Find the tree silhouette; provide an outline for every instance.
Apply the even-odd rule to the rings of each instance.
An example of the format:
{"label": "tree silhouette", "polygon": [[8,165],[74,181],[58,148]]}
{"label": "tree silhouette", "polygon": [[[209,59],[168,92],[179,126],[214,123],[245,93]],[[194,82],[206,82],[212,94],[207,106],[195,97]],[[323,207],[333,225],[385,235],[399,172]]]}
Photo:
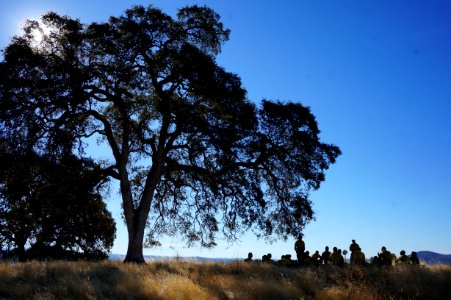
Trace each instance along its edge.
{"label": "tree silhouette", "polygon": [[181,233],[189,244],[198,243],[205,247],[214,247],[216,233],[220,231],[232,242],[245,230],[251,229],[259,236],[286,238],[300,233],[307,222],[314,218],[308,193],[318,188],[324,179],[324,172],[340,153],[339,147],[320,142],[318,126],[310,110],[298,103],[284,103],[265,100],[258,106],[250,102],[238,76],[216,65],[215,58],[229,34],[214,11],[206,7],[191,6],[180,9],[175,20],[155,7],[134,6],[119,17],[111,17],[108,22],[83,25],[77,20],[51,13],[43,16],[42,21],[50,31],[39,43],[33,41],[33,33],[40,28],[39,22],[27,22],[23,37],[16,37],[5,50],[0,72],[1,109],[4,126],[11,136],[16,136],[25,143],[30,139],[20,131],[21,121],[27,114],[33,120],[30,133],[39,149],[48,149],[60,135],[73,137],[77,149],[83,149],[87,138],[96,137],[109,146],[113,159],[103,163],[104,171],[119,182],[129,242],[125,261],[144,262],[142,251],[145,238],[148,246],[158,244],[157,237],[163,234]]}
{"label": "tree silhouette", "polygon": [[72,155],[64,157],[57,162],[48,157],[41,156],[31,152],[25,155],[7,148],[3,140],[0,149],[0,242],[2,249],[7,249],[10,254],[17,257],[21,261],[28,259],[106,259],[115,239],[115,221],[107,210],[101,196],[101,187],[106,178],[98,167],[88,160],[79,159]]}

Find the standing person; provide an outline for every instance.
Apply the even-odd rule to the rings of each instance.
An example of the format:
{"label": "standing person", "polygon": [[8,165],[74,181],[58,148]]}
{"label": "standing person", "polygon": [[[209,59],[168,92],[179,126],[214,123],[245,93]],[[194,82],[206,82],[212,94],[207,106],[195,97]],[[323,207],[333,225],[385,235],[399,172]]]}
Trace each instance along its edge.
{"label": "standing person", "polygon": [[311,259],[309,251],[305,251],[302,258],[303,262],[303,266],[309,267],[311,264]]}
{"label": "standing person", "polygon": [[304,264],[304,259],[305,243],[302,238],[302,234],[301,234],[296,242],[295,241],[294,249],[296,253],[299,266]]}
{"label": "standing person", "polygon": [[354,253],[350,262],[352,265],[356,265],[363,266],[365,265],[365,256],[363,252],[361,251],[360,246]]}
{"label": "standing person", "polygon": [[420,264],[419,259],[416,252],[414,251],[413,250],[410,256],[411,263],[414,265],[418,265]]}
{"label": "standing person", "polygon": [[325,251],[322,253],[321,258],[323,264],[328,264],[330,260],[331,251],[330,253],[329,248],[327,245],[325,248]]}
{"label": "standing person", "polygon": [[330,256],[330,260],[332,265],[335,265],[339,267],[344,267],[344,260],[341,249],[337,249],[337,247],[333,247],[333,251]]}
{"label": "standing person", "polygon": [[360,249],[360,247],[353,238],[351,245],[350,244],[349,249],[351,253],[350,257],[350,261],[354,260],[353,259],[353,257],[354,253]]}
{"label": "standing person", "polygon": [[342,250],[340,249],[338,249],[338,253],[337,257],[338,261],[337,266],[338,266],[342,268],[344,267],[345,263],[344,258],[342,254]]}
{"label": "standing person", "polygon": [[385,246],[384,245],[381,249],[381,251],[378,255],[382,266],[391,267],[392,265],[393,260],[393,256],[390,251],[387,250]]}
{"label": "standing person", "polygon": [[330,255],[330,263],[333,265],[339,265],[340,261],[340,259],[341,253],[338,253],[338,251],[337,247],[333,247],[333,250],[331,254]]}

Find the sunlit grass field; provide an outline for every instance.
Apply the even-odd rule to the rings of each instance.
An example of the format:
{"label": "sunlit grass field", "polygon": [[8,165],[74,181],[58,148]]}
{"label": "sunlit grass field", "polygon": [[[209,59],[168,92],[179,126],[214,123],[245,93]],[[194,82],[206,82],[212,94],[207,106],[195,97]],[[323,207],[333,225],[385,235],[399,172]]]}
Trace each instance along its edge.
{"label": "sunlit grass field", "polygon": [[451,299],[451,265],[437,265],[414,267],[408,266],[387,270],[371,267],[363,268],[347,268],[343,269],[323,266],[318,269],[292,269],[271,265],[238,262],[224,263],[202,263],[179,261],[149,262],[145,265],[125,264],[118,261],[107,261],[103,262],[50,262],[0,263],[0,299],[178,299],[366,299]]}

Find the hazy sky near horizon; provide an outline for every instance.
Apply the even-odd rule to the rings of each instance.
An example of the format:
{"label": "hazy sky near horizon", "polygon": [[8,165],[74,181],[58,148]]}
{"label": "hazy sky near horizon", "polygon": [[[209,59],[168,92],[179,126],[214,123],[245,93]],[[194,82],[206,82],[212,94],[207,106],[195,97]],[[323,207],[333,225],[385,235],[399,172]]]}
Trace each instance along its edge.
{"label": "hazy sky near horizon", "polygon": [[[451,255],[451,1],[427,0],[331,1],[263,1],[206,1],[111,1],[14,0],[0,2],[0,48],[4,48],[14,34],[18,34],[25,19],[37,17],[50,10],[79,19],[83,22],[106,21],[110,15],[117,16],[134,4],[153,5],[174,16],[178,8],[192,4],[207,5],[221,15],[223,24],[232,32],[217,60],[226,70],[239,74],[248,93],[248,98],[257,103],[263,99],[299,101],[311,108],[319,123],[322,141],[339,145],[343,153],[327,172],[326,179],[319,190],[311,194],[317,219],[305,228],[306,247],[311,253],[327,246],[348,249],[351,239],[356,239],[368,257],[375,255],[382,245],[392,252],[429,250]],[[294,254],[293,240],[268,244],[249,235],[242,236],[241,242],[229,246],[220,240],[216,249],[185,248],[178,237],[165,239],[163,247],[145,250],[145,254],[220,257],[244,257],[251,250],[256,258],[271,252],[276,259],[283,254]],[[121,216],[119,197],[113,192],[108,204],[118,224],[118,235],[112,253],[126,253],[127,237]]]}

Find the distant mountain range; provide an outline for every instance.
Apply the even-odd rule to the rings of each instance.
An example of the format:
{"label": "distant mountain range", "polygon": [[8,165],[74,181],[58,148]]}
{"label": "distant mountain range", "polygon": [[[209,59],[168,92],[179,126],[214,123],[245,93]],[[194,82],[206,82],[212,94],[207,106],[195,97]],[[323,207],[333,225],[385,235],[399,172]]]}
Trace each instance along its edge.
{"label": "distant mountain range", "polygon": [[436,264],[440,263],[445,264],[451,264],[451,255],[449,255],[441,254],[429,251],[421,251],[417,252],[417,254],[418,258],[419,256],[420,261],[430,264]]}
{"label": "distant mountain range", "polygon": [[[429,251],[418,251],[417,254],[421,262],[429,264],[436,264],[440,263],[445,264],[451,264],[451,255],[441,254]],[[235,261],[240,259],[232,258],[215,258],[201,257],[198,256],[194,257],[179,257],[180,260],[202,262],[230,262]],[[174,260],[178,258],[172,256],[161,256],[145,255],[145,261],[164,260]],[[119,254],[110,254],[109,259],[114,260],[124,260],[126,255]]]}
{"label": "distant mountain range", "polygon": [[[205,262],[230,262],[238,260],[239,259],[229,258],[215,258],[201,257],[195,256],[197,257],[179,257],[178,259],[186,261]],[[167,260],[176,260],[177,258],[178,257],[170,256],[161,256],[145,255],[144,258],[147,261],[151,261],[160,260],[158,261]],[[125,255],[119,254],[110,254],[109,257],[110,260],[123,260],[125,259]]]}

